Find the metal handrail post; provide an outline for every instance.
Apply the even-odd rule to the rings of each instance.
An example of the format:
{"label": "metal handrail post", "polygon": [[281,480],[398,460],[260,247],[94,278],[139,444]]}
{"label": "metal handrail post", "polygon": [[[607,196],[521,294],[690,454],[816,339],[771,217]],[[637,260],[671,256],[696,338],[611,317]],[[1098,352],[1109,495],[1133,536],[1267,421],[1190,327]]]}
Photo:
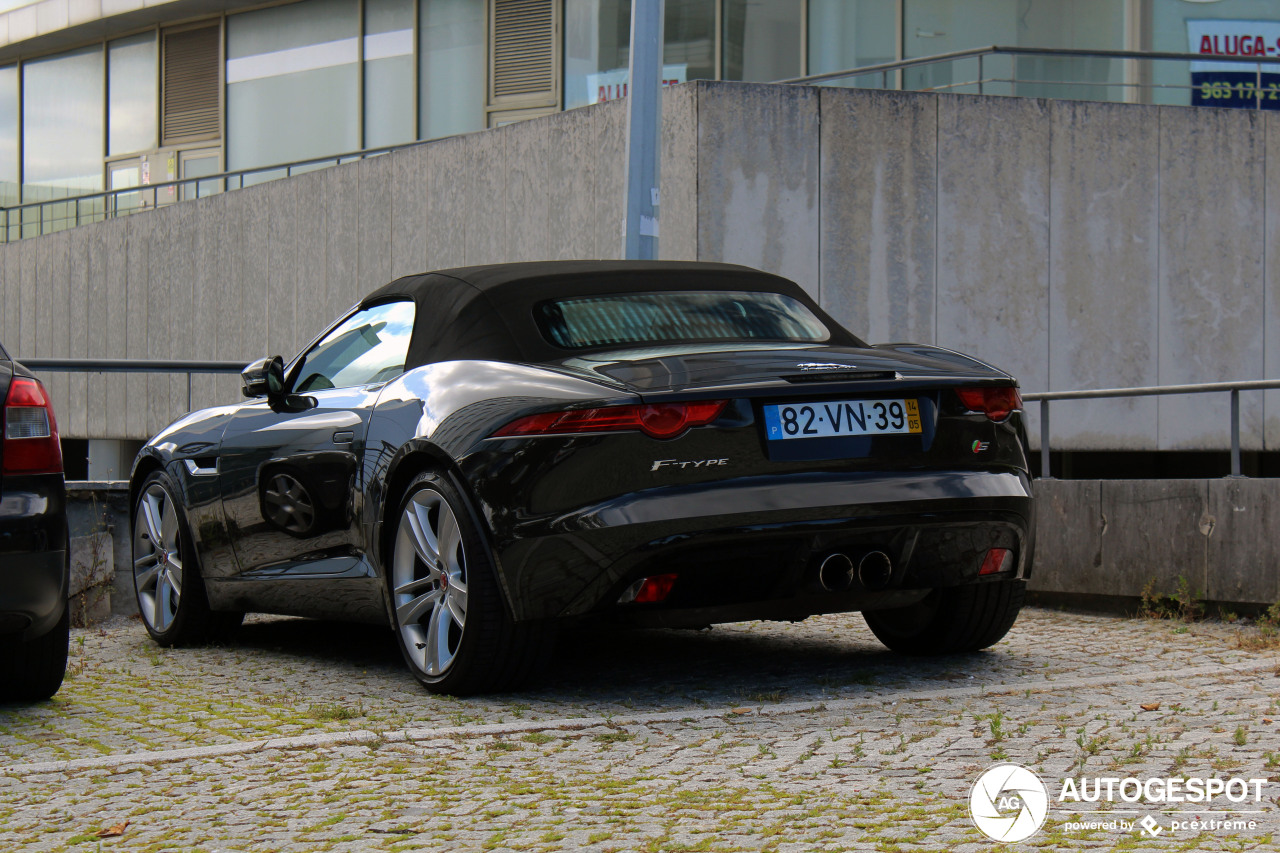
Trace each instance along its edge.
{"label": "metal handrail post", "polygon": [[186,374],[187,394],[187,402],[186,411],[191,412],[192,410],[192,373],[188,371]]}
{"label": "metal handrail post", "polygon": [[1231,399],[1231,477],[1241,477],[1240,425],[1240,406],[1239,389],[1232,389],[1230,393]]}
{"label": "metal handrail post", "polygon": [[1040,429],[1041,437],[1040,441],[1041,471],[1041,477],[1046,479],[1051,478],[1049,448],[1049,399],[1040,399]]}
{"label": "metal handrail post", "polygon": [[978,68],[978,95],[984,95],[984,54],[980,54],[977,56]]}

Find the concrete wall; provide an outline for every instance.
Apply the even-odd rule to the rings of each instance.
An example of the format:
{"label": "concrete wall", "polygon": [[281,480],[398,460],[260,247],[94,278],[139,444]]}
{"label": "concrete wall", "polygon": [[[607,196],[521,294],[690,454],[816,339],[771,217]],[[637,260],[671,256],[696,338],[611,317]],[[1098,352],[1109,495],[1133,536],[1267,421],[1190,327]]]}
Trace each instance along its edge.
{"label": "concrete wall", "polygon": [[1280,600],[1280,543],[1273,534],[1280,522],[1280,479],[1222,479],[1206,480],[1037,480],[1038,538],[1032,591],[1076,595],[1138,597],[1148,588],[1160,595],[1174,595],[1181,579],[1198,598],[1220,602],[1269,604]]}
{"label": "concrete wall", "polygon": [[[1243,111],[699,82],[665,92],[660,244],[663,257],[735,261],[782,273],[797,280],[854,331],[874,341],[915,340],[964,349],[1016,373],[1027,391],[1262,378],[1280,369],[1280,260],[1264,247],[1280,241],[1280,115]],[[617,257],[621,241],[625,107],[611,103],[430,144],[369,160],[0,248],[0,339],[19,354],[240,359],[295,352],[360,295],[401,274],[464,264],[549,258]],[[1229,407],[1225,396],[1061,403],[1054,409],[1053,444],[1058,449],[1225,449]],[[146,437],[186,407],[184,378],[61,377],[49,380],[68,437]],[[1243,395],[1244,448],[1280,447],[1280,393]],[[196,405],[237,399],[237,379],[197,378]],[[1035,410],[1029,413],[1034,445],[1039,441]]]}

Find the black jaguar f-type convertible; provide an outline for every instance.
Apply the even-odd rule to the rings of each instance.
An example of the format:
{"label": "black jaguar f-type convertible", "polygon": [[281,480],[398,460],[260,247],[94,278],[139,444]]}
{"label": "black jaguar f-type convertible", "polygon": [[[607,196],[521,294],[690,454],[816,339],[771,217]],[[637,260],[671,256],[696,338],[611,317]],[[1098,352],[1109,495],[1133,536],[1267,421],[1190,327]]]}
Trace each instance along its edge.
{"label": "black jaguar f-type convertible", "polygon": [[398,279],[361,301],[286,365],[279,356],[253,363],[242,373],[247,402],[194,412],[162,431],[140,452],[131,477],[136,595],[147,630],[162,645],[201,642],[226,631],[252,611],[382,623],[393,627],[413,674],[432,691],[458,693],[508,689],[527,680],[548,652],[553,627],[575,619],[681,628],[752,619],[793,620],[828,612],[862,611],[872,631],[892,650],[913,654],[972,651],[995,644],[1010,629],[1022,604],[1034,541],[1032,490],[1017,382],[1006,373],[952,350],[905,344],[868,346],[832,320],[799,286],[774,275],[734,265],[672,262],[538,262],[453,269]]}

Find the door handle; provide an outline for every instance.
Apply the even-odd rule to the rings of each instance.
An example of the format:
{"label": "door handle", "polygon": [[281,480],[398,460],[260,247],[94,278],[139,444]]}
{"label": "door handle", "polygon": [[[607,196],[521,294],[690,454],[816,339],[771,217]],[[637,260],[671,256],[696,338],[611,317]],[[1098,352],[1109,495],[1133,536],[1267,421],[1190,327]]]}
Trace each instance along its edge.
{"label": "door handle", "polygon": [[338,431],[333,433],[332,439],[335,444],[349,444],[353,441],[354,435],[353,431]]}

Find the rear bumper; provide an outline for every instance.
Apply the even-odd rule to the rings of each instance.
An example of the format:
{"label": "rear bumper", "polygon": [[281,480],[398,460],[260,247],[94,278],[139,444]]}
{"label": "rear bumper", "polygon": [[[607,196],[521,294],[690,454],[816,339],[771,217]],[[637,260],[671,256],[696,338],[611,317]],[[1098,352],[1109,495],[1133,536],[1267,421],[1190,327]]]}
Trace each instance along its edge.
{"label": "rear bumper", "polygon": [[65,550],[30,554],[0,554],[0,634],[22,633],[24,641],[44,635],[58,623],[66,606],[68,583],[68,558]]}
{"label": "rear bumper", "polygon": [[0,634],[21,633],[24,639],[33,639],[53,628],[61,618],[65,609],[69,585],[69,565],[64,484],[61,475],[5,478],[0,496]]}
{"label": "rear bumper", "polygon": [[[743,478],[687,487],[647,490],[550,518],[526,519],[496,537],[496,557],[517,619],[638,616],[651,623],[698,624],[742,618],[797,618],[815,613],[902,606],[931,588],[1030,575],[1034,542],[1034,519],[1031,480],[1024,472],[950,471],[864,475],[805,474],[779,478]],[[835,551],[855,558],[873,550],[885,551],[894,566],[889,582],[871,589],[855,581],[848,590],[829,592],[817,585],[816,562]],[[617,605],[619,595],[638,577],[674,572],[680,576],[669,599],[659,605]],[[1015,570],[981,579],[978,571],[989,548],[1010,548],[1016,556]]]}

